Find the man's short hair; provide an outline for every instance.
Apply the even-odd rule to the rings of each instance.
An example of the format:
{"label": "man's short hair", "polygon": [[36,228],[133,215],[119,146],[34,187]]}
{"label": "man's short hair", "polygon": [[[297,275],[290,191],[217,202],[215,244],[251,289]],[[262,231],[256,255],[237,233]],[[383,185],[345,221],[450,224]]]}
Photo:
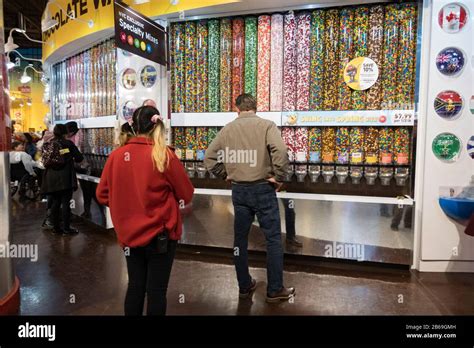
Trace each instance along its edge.
{"label": "man's short hair", "polygon": [[254,97],[250,94],[245,93],[240,95],[236,98],[236,99],[235,103],[237,108],[241,111],[256,111],[257,109],[257,103]]}
{"label": "man's short hair", "polygon": [[15,142],[12,142],[11,146],[12,150],[15,150],[18,146],[22,145],[22,143],[17,141],[13,141]]}

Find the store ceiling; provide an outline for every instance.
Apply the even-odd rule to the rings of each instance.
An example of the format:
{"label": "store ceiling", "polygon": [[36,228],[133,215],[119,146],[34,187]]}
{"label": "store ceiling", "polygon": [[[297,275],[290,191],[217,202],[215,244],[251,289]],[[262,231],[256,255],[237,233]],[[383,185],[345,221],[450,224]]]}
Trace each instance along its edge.
{"label": "store ceiling", "polygon": [[[42,14],[48,0],[3,0],[5,42],[8,38],[9,33],[12,28],[18,28],[25,29],[28,35],[32,38],[40,41],[42,36],[41,27],[41,20]],[[20,33],[13,33],[14,41],[22,48],[41,47],[41,44],[29,41],[25,36]]]}

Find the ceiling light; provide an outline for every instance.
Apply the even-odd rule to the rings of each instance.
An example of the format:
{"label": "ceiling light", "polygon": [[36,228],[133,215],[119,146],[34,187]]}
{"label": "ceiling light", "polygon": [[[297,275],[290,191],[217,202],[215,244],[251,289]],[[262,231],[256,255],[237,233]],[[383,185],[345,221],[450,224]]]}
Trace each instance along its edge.
{"label": "ceiling light", "polygon": [[32,103],[31,99],[28,99],[27,101],[27,105],[30,106],[32,105]]}
{"label": "ceiling light", "polygon": [[13,102],[14,101],[16,100],[16,97],[13,95],[11,95],[10,98]]}
{"label": "ceiling light", "polygon": [[33,70],[37,73],[42,75],[43,77],[43,72],[35,69],[32,64],[29,64],[29,65],[25,67],[23,74],[20,80],[21,83],[24,84],[25,84],[31,81],[33,79],[27,73],[27,69],[29,68]]}
{"label": "ceiling light", "polygon": [[31,76],[27,75],[26,71],[25,70],[20,80],[21,83],[24,84],[25,84],[31,81]]}
{"label": "ceiling light", "polygon": [[15,67],[16,64],[12,62],[11,62],[10,58],[7,54],[6,61],[6,66],[8,70],[9,70]]}
{"label": "ceiling light", "polygon": [[7,42],[4,47],[4,51],[7,53],[16,49],[20,47],[18,45],[14,43],[12,35],[10,33],[10,37],[9,35]]}
{"label": "ceiling light", "polygon": [[146,3],[148,3],[151,1],[149,0],[134,0],[134,4],[138,5]]}

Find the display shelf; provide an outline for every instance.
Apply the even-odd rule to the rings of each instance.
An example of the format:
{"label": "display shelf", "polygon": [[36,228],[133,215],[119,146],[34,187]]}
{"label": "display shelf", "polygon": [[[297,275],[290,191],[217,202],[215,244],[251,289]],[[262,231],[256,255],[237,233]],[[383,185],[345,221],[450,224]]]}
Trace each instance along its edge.
{"label": "display shelf", "polygon": [[94,117],[77,119],[63,120],[57,120],[53,122],[56,124],[64,124],[73,121],[77,122],[79,128],[112,128],[117,126],[117,115],[113,115],[109,116]]}
{"label": "display shelf", "polygon": [[[256,112],[259,117],[273,121],[278,126],[296,126],[300,127],[309,126],[378,126],[382,127],[387,126],[413,126],[416,118],[416,114],[414,110],[347,110],[345,111],[309,111],[279,112]],[[171,127],[201,127],[224,126],[237,118],[237,112],[206,112],[204,113],[171,113]]]}
{"label": "display shelf", "polygon": [[[311,194],[288,192],[277,192],[277,198],[295,199],[324,201],[345,202],[364,203],[387,204],[392,204],[412,206],[414,204],[414,200],[410,197],[402,197],[398,198],[367,196],[332,195],[326,194]],[[224,189],[214,189],[196,188],[193,194],[208,195],[231,196],[233,191]]]}

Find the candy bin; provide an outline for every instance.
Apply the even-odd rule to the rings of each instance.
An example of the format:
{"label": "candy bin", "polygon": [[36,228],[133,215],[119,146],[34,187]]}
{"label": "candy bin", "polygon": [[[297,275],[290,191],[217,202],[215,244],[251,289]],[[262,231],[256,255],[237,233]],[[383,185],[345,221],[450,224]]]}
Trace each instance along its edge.
{"label": "candy bin", "polygon": [[393,137],[394,133],[392,128],[388,127],[382,127],[379,132],[379,161],[380,165],[391,165],[393,161]]}
{"label": "candy bin", "polygon": [[395,164],[400,165],[409,165],[410,138],[410,131],[406,128],[397,128],[394,133],[394,158]]}
{"label": "candy bin", "polygon": [[335,144],[336,132],[334,127],[325,127],[322,131],[322,162],[326,164],[332,164],[334,163],[335,151]]}
{"label": "candy bin", "polygon": [[[309,163],[319,163],[321,160],[321,128],[315,127],[310,127],[308,131],[308,141],[309,159]],[[319,168],[318,171],[319,173]]]}
{"label": "candy bin", "polygon": [[287,182],[291,182],[295,171],[294,165],[289,165],[287,168],[285,175],[285,177],[284,181]]}
{"label": "candy bin", "polygon": [[350,131],[350,163],[353,165],[362,164],[364,160],[364,131],[362,127],[352,127]]}
{"label": "candy bin", "polygon": [[348,164],[349,162],[350,144],[349,127],[338,127],[336,133],[336,163],[341,164]]}
{"label": "candy bin", "polygon": [[379,139],[379,132],[377,128],[373,127],[368,127],[365,133],[364,149],[365,155],[365,164],[378,164]]}

